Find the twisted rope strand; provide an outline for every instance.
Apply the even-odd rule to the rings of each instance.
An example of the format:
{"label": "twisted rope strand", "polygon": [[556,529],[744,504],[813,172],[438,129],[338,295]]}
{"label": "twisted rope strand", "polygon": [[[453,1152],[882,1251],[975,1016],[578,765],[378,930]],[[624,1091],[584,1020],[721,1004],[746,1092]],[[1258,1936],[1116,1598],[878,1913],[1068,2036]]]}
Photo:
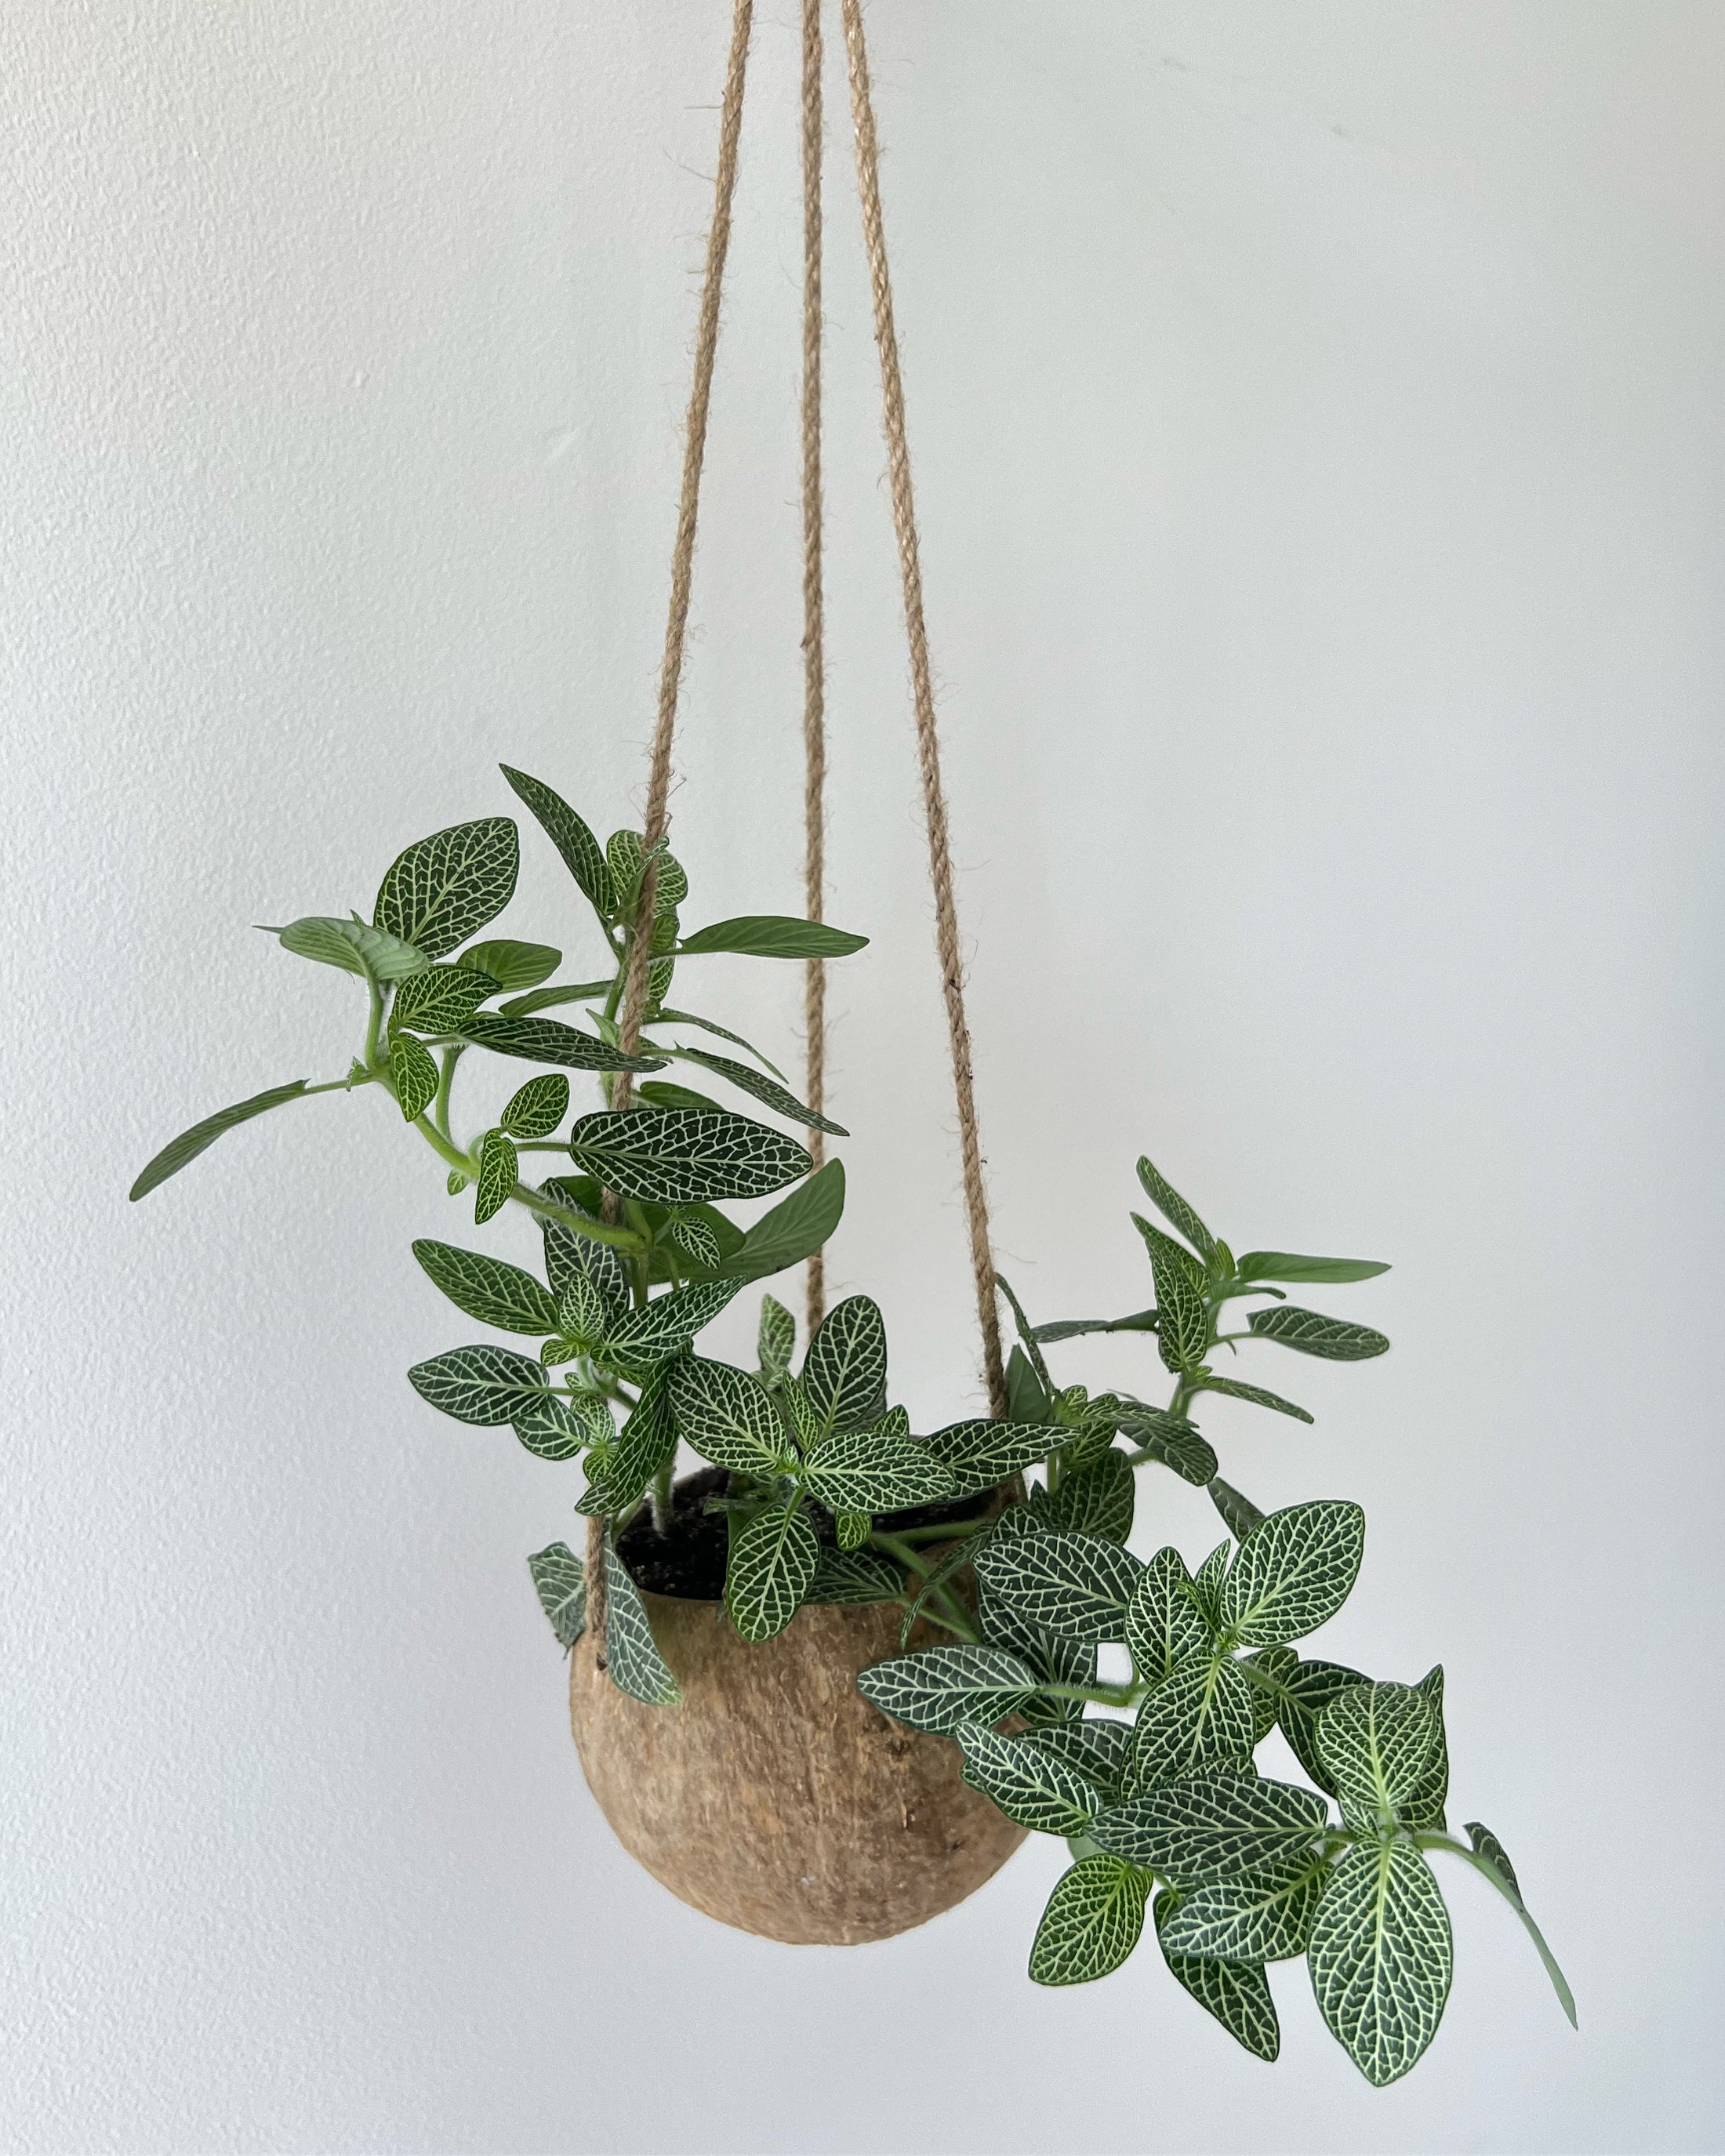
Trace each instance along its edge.
{"label": "twisted rope strand", "polygon": [[900,559],[919,756],[936,914],[936,932],[958,1121],[964,1194],[986,1383],[992,1412],[998,1419],[1006,1413],[1006,1395],[979,1133],[974,1101],[971,1047],[964,1004],[962,957],[954,895],[949,827],[941,775],[938,739],[924,616],[919,547],[906,426],[904,401],[879,184],[879,152],[860,0],[841,0],[851,95],[858,176],[880,370],[891,502]]}
{"label": "twisted rope strand", "polygon": [[[803,187],[803,278],[802,423],[803,571],[805,911],[810,921],[824,917],[825,665],[823,574],[822,386],[822,160],[823,141],[821,0],[803,0],[802,165]],[[824,1112],[825,973],[822,958],[805,961],[806,1103],[817,1116]],[[817,1250],[807,1260],[806,1319],[811,1336],[824,1316],[825,1300],[824,1250]],[[817,1172],[825,1161],[824,1133],[811,1127],[806,1138]]]}

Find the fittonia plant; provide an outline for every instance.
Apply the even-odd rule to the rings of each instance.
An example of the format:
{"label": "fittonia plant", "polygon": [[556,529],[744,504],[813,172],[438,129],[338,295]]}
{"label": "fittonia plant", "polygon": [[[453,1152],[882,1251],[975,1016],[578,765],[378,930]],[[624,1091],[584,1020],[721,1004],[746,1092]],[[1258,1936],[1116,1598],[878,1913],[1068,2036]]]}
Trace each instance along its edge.
{"label": "fittonia plant", "polygon": [[[1261,1250],[1236,1259],[1145,1159],[1139,1180],[1172,1234],[1134,1214],[1149,1254],[1155,1305],[1117,1319],[1031,1325],[1003,1281],[1019,1329],[1005,1419],[964,1419],[922,1437],[887,1398],[886,1328],[877,1305],[855,1295],[824,1317],[793,1375],[795,1322],[769,1294],[762,1303],[756,1369],[697,1357],[693,1342],[745,1287],[808,1258],[838,1224],[845,1176],[778,1129],[680,1084],[646,1075],[619,1113],[616,1078],[687,1065],[794,1126],[846,1134],[802,1105],[761,1052],[718,1022],[666,1004],[679,967],[709,953],[840,957],[865,940],[810,921],[752,915],[682,933],[687,877],[674,857],[624,829],[605,844],[549,786],[506,767],[507,780],[555,844],[593,913],[604,964],[593,979],[547,984],[562,955],[549,944],[478,937],[514,894],[519,835],[504,816],[459,825],[408,846],[385,874],[371,915],[307,916],[274,932],[289,952],[356,975],[368,998],[362,1046],[344,1077],[275,1086],[198,1124],[156,1155],[131,1188],[140,1199],[250,1117],[309,1095],[376,1089],[437,1158],[452,1199],[472,1189],[475,1224],[518,1204],[543,1230],[543,1273],[438,1239],[412,1246],[427,1277],[489,1331],[539,1340],[536,1355],[490,1341],[454,1347],[408,1373],[423,1399],[464,1423],[509,1427],[541,1459],[585,1466],[578,1511],[605,1522],[605,1661],[613,1681],[642,1702],[672,1708],[679,1695],[618,1538],[639,1512],[669,1525],[674,1458],[683,1443],[724,1476],[727,1609],[745,1640],[771,1639],[805,1602],[892,1604],[947,1635],[866,1670],[861,1688],[887,1714],[961,1747],[965,1779],[1019,1825],[1067,1839],[1074,1856],[1040,1922],[1029,1974],[1051,1985],[1106,1975],[1137,1945],[1147,1907],[1173,1974],[1250,2052],[1273,2059],[1280,2038],[1266,1967],[1304,1954],[1326,2021],[1371,2082],[1389,2082],[1414,2063],[1435,2033],[1450,1981],[1450,1921],[1427,1858],[1452,1854],[1485,1876],[1527,1924],[1573,2021],[1574,2008],[1497,1840],[1478,1822],[1450,1835],[1440,1670],[1411,1685],[1379,1681],[1296,1649],[1342,1607],[1361,1566],[1365,1521],[1357,1505],[1320,1500],[1266,1516],[1224,1480],[1193,1410],[1211,1392],[1310,1422],[1303,1408],[1211,1366],[1215,1351],[1260,1342],[1332,1360],[1364,1360],[1389,1347],[1380,1332],[1289,1304],[1284,1286],[1359,1281],[1384,1266]],[[1193,1573],[1172,1547],[1144,1563],[1128,1551],[1138,1468],[1153,1463],[1209,1491],[1230,1535]],[[1054,1383],[1044,1348],[1098,1331],[1152,1335],[1173,1385],[1165,1404]],[[455,1078],[472,1050],[541,1066],[470,1137],[454,1129]],[[584,1566],[557,1542],[530,1559],[541,1602],[566,1648],[585,1625]],[[632,948],[651,937],[646,1023],[634,1054],[624,1053],[619,1020]],[[1259,1777],[1254,1754],[1278,1727],[1315,1788]],[[595,1076],[598,1105],[571,1120],[570,1070]],[[790,1192],[746,1229],[720,1207]],[[584,1005],[591,1032],[541,1014]],[[561,1171],[534,1183],[523,1163],[536,1154]],[[1229,1309],[1250,1302],[1244,1328],[1224,1330]],[[640,896],[656,857],[650,920]]]}

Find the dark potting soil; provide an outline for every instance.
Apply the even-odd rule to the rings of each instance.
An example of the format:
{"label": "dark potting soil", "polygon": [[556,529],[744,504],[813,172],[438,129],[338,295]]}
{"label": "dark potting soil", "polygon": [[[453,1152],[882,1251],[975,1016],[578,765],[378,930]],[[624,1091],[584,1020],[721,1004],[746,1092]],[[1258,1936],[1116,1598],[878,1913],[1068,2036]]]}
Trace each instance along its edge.
{"label": "dark potting soil", "polygon": [[[680,1480],[674,1486],[670,1518],[663,1534],[653,1525],[650,1507],[644,1507],[618,1537],[618,1553],[639,1587],[675,1599],[717,1601],[723,1598],[727,1551],[726,1515],[704,1510],[708,1500],[728,1494],[729,1471],[708,1466]],[[965,1521],[978,1517],[991,1503],[992,1491],[944,1503],[877,1516],[877,1524],[887,1532]],[[833,1519],[822,1508],[812,1507],[810,1515],[823,1547],[836,1547]]]}

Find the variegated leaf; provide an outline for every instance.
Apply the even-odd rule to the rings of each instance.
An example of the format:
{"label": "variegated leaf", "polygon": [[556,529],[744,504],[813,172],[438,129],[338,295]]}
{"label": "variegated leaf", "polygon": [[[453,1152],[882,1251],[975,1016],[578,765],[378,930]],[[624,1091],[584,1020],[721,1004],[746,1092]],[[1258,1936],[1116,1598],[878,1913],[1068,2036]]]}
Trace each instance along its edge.
{"label": "variegated leaf", "polygon": [[385,874],[372,913],[375,926],[436,959],[452,951],[502,910],[513,893],[519,866],[518,835],[512,819],[490,817],[443,830],[405,849]]}
{"label": "variegated leaf", "polygon": [[963,1780],[988,1795],[1004,1816],[1030,1830],[1070,1838],[1084,1833],[1103,1803],[1101,1794],[1083,1776],[1061,1759],[1024,1738],[1001,1735],[981,1722],[961,1722],[952,1732],[964,1756]]}
{"label": "variegated leaf", "polygon": [[1403,1683],[1378,1682],[1350,1686],[1324,1709],[1317,1723],[1317,1746],[1333,1781],[1344,1817],[1352,1827],[1389,1831],[1398,1825],[1403,1804],[1420,1788],[1441,1738],[1440,1722],[1430,1696]]}
{"label": "variegated leaf", "polygon": [[548,1392],[536,1402],[526,1404],[512,1419],[516,1435],[525,1448],[537,1456],[556,1463],[572,1459],[589,1446],[608,1447],[615,1433],[608,1408],[601,1395],[583,1393],[563,1395]]}
{"label": "variegated leaf", "polygon": [[1166,1546],[1151,1559],[1137,1582],[1127,1614],[1126,1641],[1139,1676],[1158,1686],[1179,1666],[1208,1653],[1210,1632],[1192,1594],[1190,1579],[1178,1551]]}
{"label": "variegated leaf", "polygon": [[[985,1640],[1017,1656],[1038,1676],[1039,1690],[1020,1711],[1026,1721],[1038,1726],[1075,1722],[1083,1712],[1084,1702],[1041,1687],[1049,1686],[1092,1686],[1096,1683],[1097,1652],[1096,1643],[1057,1635],[1029,1622],[1021,1609],[993,1592],[978,1578],[976,1593],[977,1622]],[[1001,1516],[1004,1522],[1026,1508],[1014,1507]]]}
{"label": "variegated leaf", "polygon": [[649,1301],[609,1327],[601,1354],[607,1363],[629,1372],[644,1373],[682,1352],[704,1327],[714,1321],[741,1290],[742,1282],[726,1281],[695,1283]]}
{"label": "variegated leaf", "polygon": [[1125,1639],[1127,1612],[1145,1568],[1141,1561],[1117,1545],[1091,1536],[1037,1531],[993,1540],[976,1560],[978,1578],[988,1592],[1008,1602],[1038,1630],[1088,1643]]}
{"label": "variegated leaf", "polygon": [[759,1476],[787,1471],[798,1464],[773,1400],[755,1378],[726,1364],[691,1358],[674,1363],[670,1378],[670,1399],[680,1435],[699,1455],[717,1466]]}
{"label": "variegated leaf", "polygon": [[787,1375],[796,1341],[796,1322],[791,1312],[768,1293],[762,1296],[757,1332],[757,1351],[762,1379],[770,1384]]}
{"label": "variegated leaf", "polygon": [[619,901],[603,851],[589,827],[550,787],[525,773],[505,765],[501,767],[506,780],[550,837],[578,886],[603,919],[617,911]]}
{"label": "variegated leaf", "polygon": [[453,1032],[465,1023],[498,985],[491,976],[465,963],[429,966],[403,978],[397,988],[390,1012],[391,1027],[406,1027],[419,1032],[436,1034]]}
{"label": "variegated leaf", "polygon": [[1181,1897],[1173,1892],[1158,1894],[1154,1905],[1154,1920],[1168,1968],[1185,1989],[1250,2054],[1272,2063],[1279,2052],[1279,2023],[1263,1968],[1170,1953],[1165,1943],[1166,1929],[1180,1907]]}
{"label": "variegated leaf", "polygon": [[523,1269],[498,1259],[427,1239],[419,1239],[411,1245],[413,1255],[434,1283],[457,1306],[478,1321],[509,1332],[538,1336],[557,1332],[558,1304],[546,1286]]}
{"label": "variegated leaf", "polygon": [[577,1343],[580,1352],[590,1353],[597,1350],[609,1328],[610,1319],[605,1300],[595,1281],[585,1272],[576,1270],[568,1281],[558,1304],[558,1329],[562,1336]]}
{"label": "variegated leaf", "polygon": [[1220,1612],[1222,1589],[1234,1546],[1226,1540],[1211,1552],[1193,1576],[1191,1591],[1195,1604],[1212,1630],[1219,1635],[1222,1629]]}
{"label": "variegated leaf", "polygon": [[783,1086],[732,1059],[701,1050],[680,1047],[676,1052],[682,1060],[691,1061],[715,1072],[772,1110],[807,1127],[817,1128],[835,1137],[849,1137],[849,1132],[841,1125],[813,1111]]}
{"label": "variegated leaf", "polygon": [[559,1643],[567,1650],[572,1647],[585,1629],[586,1588],[585,1565],[564,1543],[555,1543],[529,1558],[530,1570],[541,1604]]}
{"label": "variegated leaf", "polygon": [[1386,1352],[1391,1344],[1386,1336],[1369,1327],[1338,1320],[1291,1305],[1279,1305],[1250,1313],[1249,1324],[1253,1334],[1324,1360],[1353,1361],[1372,1358]]}
{"label": "variegated leaf", "polygon": [[1069,1434],[1056,1425],[978,1419],[952,1424],[931,1435],[926,1441],[929,1449],[951,1469],[959,1493],[968,1495],[990,1491],[1014,1474],[1038,1462],[1059,1448]]}
{"label": "variegated leaf", "polygon": [[388,1055],[391,1083],[404,1121],[416,1122],[436,1097],[440,1080],[437,1063],[428,1049],[411,1034],[398,1032],[391,1038]]}
{"label": "variegated leaf", "polygon": [[[562,1297],[578,1276],[588,1277],[600,1294],[608,1322],[619,1319],[629,1307],[630,1296],[628,1276],[616,1247],[594,1240],[563,1224],[542,1216],[547,1279],[554,1295]],[[585,1214],[567,1178],[552,1178],[542,1187],[542,1194],[575,1212]]]}
{"label": "variegated leaf", "polygon": [[809,1460],[805,1485],[810,1495],[834,1512],[878,1513],[901,1511],[950,1498],[954,1493],[951,1476],[942,1463],[911,1439],[881,1436],[872,1430],[829,1437]]}
{"label": "variegated leaf", "polygon": [[829,1312],[812,1336],[803,1362],[800,1382],[824,1429],[842,1433],[875,1419],[884,1403],[887,1374],[887,1346],[884,1320],[877,1305],[865,1294],[848,1297]]}
{"label": "variegated leaf", "polygon": [[1218,1376],[1206,1370],[1201,1376],[1201,1389],[1253,1404],[1311,1424],[1316,1419],[1308,1411],[1275,1393],[1266,1389]]}
{"label": "variegated leaf", "polygon": [[1110,1718],[1087,1718],[1029,1730],[1022,1741],[1060,1760],[1080,1774],[1096,1791],[1102,1802],[1092,1807],[1093,1812],[1122,1799],[1131,1754],[1132,1725],[1126,1721]]}
{"label": "variegated leaf", "polygon": [[1146,1156],[1139,1158],[1136,1168],[1142,1185],[1151,1201],[1208,1265],[1216,1257],[1216,1240],[1190,1205],[1166,1181]]}
{"label": "variegated leaf", "polygon": [[1209,1344],[1209,1320],[1205,1301],[1207,1284],[1202,1265],[1173,1239],[1135,1213],[1132,1216],[1149,1250],[1157,1300],[1158,1351],[1166,1368],[1177,1373],[1194,1373],[1201,1366]]}
{"label": "variegated leaf", "polygon": [[1145,1905],[1152,1881],[1149,1875],[1112,1856],[1095,1854],[1081,1859],[1059,1881],[1046,1907],[1032,1948],[1029,1972],[1033,1981],[1051,1986],[1087,1982],[1106,1975],[1126,1962],[1142,1935]]}
{"label": "variegated leaf", "polygon": [[1242,1538],[1221,1590],[1221,1619],[1234,1640],[1245,1645],[1288,1644],[1318,1629],[1342,1607],[1357,1578],[1363,1553],[1364,1515],[1359,1506],[1342,1501],[1316,1501],[1276,1512],[1265,1518]]}
{"label": "variegated leaf", "polygon": [[1183,1889],[1233,1877],[1292,1880],[1308,1868],[1315,1840],[1324,1830],[1327,1809],[1322,1799],[1297,1786],[1260,1779],[1243,1765],[1214,1765],[1161,1786],[1139,1791],[1100,1815],[1089,1830],[1097,1845],[1148,1867]]}
{"label": "variegated leaf", "polygon": [[639,1500],[660,1470],[675,1455],[679,1435],[664,1373],[649,1377],[624,1424],[607,1460],[604,1478],[608,1494],[614,1501],[609,1508],[620,1512]]}
{"label": "variegated leaf", "polygon": [[485,994],[531,990],[547,980],[562,960],[562,952],[552,947],[506,937],[490,939],[466,947],[452,962],[455,966],[489,976],[492,984]]}
{"label": "variegated leaf", "polygon": [[136,1202],[182,1169],[228,1131],[264,1112],[306,1094],[306,1081],[301,1079],[269,1090],[221,1111],[182,1132],[154,1156],[136,1178],[128,1194],[130,1202]]}
{"label": "variegated leaf", "polygon": [[809,1171],[813,1163],[804,1149],[778,1132],[744,1117],[648,1107],[619,1115],[603,1111],[578,1119],[571,1132],[571,1157],[606,1187],[628,1198],[675,1205],[765,1195]]}
{"label": "variegated leaf", "polygon": [[1163,1934],[1168,1951],[1257,1967],[1304,1954],[1327,1872],[1321,1859],[1314,1858],[1308,1868],[1290,1881],[1277,1875],[1219,1880],[1183,1892],[1181,1906]]}
{"label": "variegated leaf", "polygon": [[1443,1899],[1422,1855],[1404,1839],[1362,1843],[1345,1852],[1331,1873],[1318,1907],[1307,1952],[1314,1992],[1326,2022],[1370,2084],[1381,2087],[1396,2081],[1417,2062],[1436,2032],[1448,1994],[1452,1969],[1451,1931]]}
{"label": "variegated leaf", "polygon": [[904,1590],[903,1577],[896,1566],[879,1553],[864,1549],[850,1552],[823,1549],[819,1563],[805,1598],[808,1602],[845,1605],[898,1600]]}
{"label": "variegated leaf", "polygon": [[1266,1517],[1260,1508],[1219,1476],[1213,1476],[1208,1486],[1209,1496],[1229,1532],[1242,1542]]}
{"label": "variegated leaf", "polygon": [[680,1212],[673,1214],[665,1229],[673,1245],[694,1263],[710,1270],[716,1270],[722,1262],[723,1254],[717,1237],[706,1222],[697,1214]]}
{"label": "variegated leaf", "polygon": [[1255,1722],[1250,1684],[1231,1660],[1207,1653],[1179,1667],[1140,1706],[1131,1776],[1136,1787],[1147,1788],[1169,1782],[1209,1763],[1249,1762],[1254,1743]]}
{"label": "variegated leaf", "polygon": [[1055,1529],[1094,1535],[1123,1544],[1132,1532],[1136,1486],[1134,1471],[1122,1452],[1110,1449],[1066,1471],[1049,1501],[1044,1515],[1048,1525]]}
{"label": "variegated leaf", "polygon": [[[916,1591],[908,1604],[901,1629],[900,1646],[907,1645],[913,1626],[935,1594],[973,1559],[978,1547],[986,1541],[987,1530],[973,1537],[962,1537],[943,1553],[916,1584]],[[990,1642],[1015,1651],[1010,1639]]]}
{"label": "variegated leaf", "polygon": [[1149,1457],[1163,1465],[1194,1486],[1204,1487],[1217,1472],[1218,1460],[1214,1450],[1187,1419],[1131,1405],[1118,1418],[1118,1428]]}
{"label": "variegated leaf", "polygon": [[511,1098],[500,1117],[501,1127],[512,1137],[528,1142],[547,1137],[557,1127],[569,1108],[570,1081],[560,1073],[544,1074],[527,1081]]}
{"label": "variegated leaf", "polygon": [[964,1721],[992,1725],[1019,1711],[1034,1691],[1035,1675],[1020,1659],[999,1649],[959,1642],[901,1655],[866,1668],[858,1678],[858,1688],[878,1709],[914,1728],[949,1734]]}
{"label": "variegated leaf", "polygon": [[1298,1656],[1291,1648],[1273,1645],[1241,1658],[1239,1665],[1251,1689],[1254,1712],[1254,1744],[1262,1742],[1276,1724],[1282,1703],[1286,1696],[1286,1681],[1299,1667]]}
{"label": "variegated leaf", "polygon": [[1428,1701],[1435,1723],[1435,1739],[1425,1768],[1417,1782],[1400,1802],[1399,1815],[1403,1825],[1418,1831],[1443,1830],[1446,1825],[1445,1809],[1449,1782],[1449,1763],[1443,1712],[1444,1673],[1440,1665],[1429,1671],[1414,1688]]}
{"label": "variegated leaf", "polygon": [[648,1705],[675,1705],[682,1697],[674,1675],[659,1650],[644,1605],[633,1577],[617,1554],[608,1528],[604,1541],[604,1567],[607,1591],[605,1654],[608,1671],[613,1682],[628,1695]]}
{"label": "variegated leaf", "polygon": [[475,1224],[481,1224],[494,1216],[513,1195],[519,1182],[518,1159],[513,1143],[501,1130],[487,1131],[481,1142],[475,1188]]}
{"label": "variegated leaf", "polygon": [[[533,1016],[516,1016],[480,1010],[458,1029],[461,1038],[494,1052],[535,1062],[592,1071],[655,1070],[665,1067],[662,1059],[649,1055],[628,1056],[608,1043],[557,1021]],[[608,1112],[600,1111],[598,1116],[583,1119],[587,1123],[598,1120]]]}
{"label": "variegated leaf", "polygon": [[872,1528],[872,1518],[868,1512],[842,1511],[834,1515],[834,1537],[840,1552],[853,1552],[861,1548],[867,1541]]}
{"label": "variegated leaf", "polygon": [[386,986],[420,972],[431,964],[430,955],[382,929],[362,922],[357,915],[347,919],[328,916],[306,916],[271,932],[291,953],[334,967]]}
{"label": "variegated leaf", "polygon": [[1350,1686],[1367,1685],[1370,1681],[1356,1670],[1322,1660],[1298,1661],[1293,1668],[1275,1673],[1280,1687],[1277,1719],[1300,1763],[1318,1788],[1332,1796],[1337,1794],[1336,1784],[1317,1747],[1317,1719],[1328,1705]]}
{"label": "variegated leaf", "polygon": [[434,1408],[462,1421],[482,1426],[501,1425],[541,1403],[547,1394],[547,1381],[538,1363],[513,1351],[486,1343],[450,1350],[412,1368],[408,1373],[413,1388]]}
{"label": "variegated leaf", "polygon": [[820,1548],[814,1531],[796,1502],[769,1506],[752,1516],[739,1531],[732,1522],[725,1595],[732,1621],[740,1636],[752,1642],[762,1642],[783,1630],[803,1601],[819,1566]]}

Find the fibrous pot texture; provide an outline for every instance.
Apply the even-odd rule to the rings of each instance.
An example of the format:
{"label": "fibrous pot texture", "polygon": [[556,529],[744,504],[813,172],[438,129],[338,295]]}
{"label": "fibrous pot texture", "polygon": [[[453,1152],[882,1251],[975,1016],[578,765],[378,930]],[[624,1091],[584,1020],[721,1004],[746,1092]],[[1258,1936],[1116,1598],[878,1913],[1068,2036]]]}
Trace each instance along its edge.
{"label": "fibrous pot texture", "polygon": [[680,1707],[646,1707],[620,1691],[603,1671],[592,1633],[583,1635],[572,1654],[571,1703],[574,1736],[588,1784],[624,1848],[677,1897],[720,1922],[787,1943],[860,1944],[906,1931],[954,1907],[991,1878],[1026,1836],[962,1779],[958,1746],[891,1722],[855,1690],[861,1669],[899,1651],[900,1612],[895,1606],[805,1606],[777,1638],[753,1645],[738,1638],[721,1604],[644,1594],[658,1645],[684,1693]]}

